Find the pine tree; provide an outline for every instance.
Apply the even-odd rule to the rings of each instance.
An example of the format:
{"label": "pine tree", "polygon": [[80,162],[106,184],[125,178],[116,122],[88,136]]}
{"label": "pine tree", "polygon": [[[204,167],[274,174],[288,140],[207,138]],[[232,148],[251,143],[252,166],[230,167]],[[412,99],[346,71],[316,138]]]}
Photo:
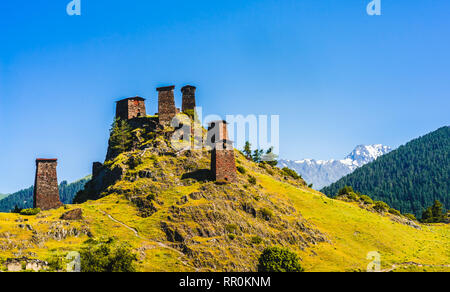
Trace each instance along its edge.
{"label": "pine tree", "polygon": [[278,157],[277,155],[273,153],[274,148],[272,147],[267,150],[265,155],[261,159],[267,163],[272,166],[276,166],[278,163]]}
{"label": "pine tree", "polygon": [[250,160],[252,158],[252,154],[251,145],[249,141],[248,140],[245,144],[243,152],[245,154],[246,158]]}
{"label": "pine tree", "polygon": [[110,139],[109,143],[112,149],[117,153],[121,153],[127,151],[131,145],[132,141],[131,127],[129,125],[126,120],[116,119],[112,125]]}
{"label": "pine tree", "polygon": [[264,152],[265,151],[261,150],[256,149],[256,151],[255,149],[252,156],[252,160],[257,163],[261,162],[262,156]]}

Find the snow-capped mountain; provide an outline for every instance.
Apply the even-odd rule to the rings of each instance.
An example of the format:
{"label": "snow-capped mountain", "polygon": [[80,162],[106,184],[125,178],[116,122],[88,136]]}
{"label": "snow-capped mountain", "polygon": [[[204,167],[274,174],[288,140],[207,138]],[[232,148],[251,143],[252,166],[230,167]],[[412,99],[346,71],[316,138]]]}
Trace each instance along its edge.
{"label": "snow-capped mountain", "polygon": [[337,181],[344,176],[354,171],[355,169],[364,165],[391,151],[391,147],[378,144],[372,145],[358,145],[345,159],[339,160],[321,160],[307,159],[295,161],[289,160],[279,160],[279,166],[291,168],[301,175],[308,184],[312,183],[314,188],[315,189],[319,190]]}

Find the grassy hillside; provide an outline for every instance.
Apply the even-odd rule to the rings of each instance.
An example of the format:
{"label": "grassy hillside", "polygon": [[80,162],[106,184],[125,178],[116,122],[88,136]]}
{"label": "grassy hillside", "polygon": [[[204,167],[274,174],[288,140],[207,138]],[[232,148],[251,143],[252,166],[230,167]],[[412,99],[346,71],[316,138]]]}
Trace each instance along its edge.
{"label": "grassy hillside", "polygon": [[[439,270],[450,271],[450,227],[444,224],[422,225],[417,229],[407,225],[402,217],[374,212],[362,208],[356,204],[332,199],[307,187],[303,180],[291,176],[287,172],[264,163],[256,165],[236,150],[235,155],[239,171],[237,184],[216,184],[209,173],[210,154],[207,150],[193,151],[174,151],[169,138],[174,129],[157,127],[153,118],[144,118],[124,136],[134,142],[120,145],[124,150],[115,152],[100,171],[77,196],[78,205],[65,206],[69,209],[82,208],[84,220],[66,221],[58,219],[67,209],[63,208],[27,217],[14,214],[0,214],[0,259],[24,256],[46,260],[64,257],[70,251],[76,251],[88,244],[90,238],[101,239],[113,236],[119,241],[130,244],[139,258],[138,267],[139,271],[255,271],[259,256],[265,247],[283,246],[298,254],[306,271],[364,271],[370,261],[366,257],[368,252],[375,251],[380,252],[383,270]],[[116,146],[110,140],[110,147]]]}
{"label": "grassy hillside", "polygon": [[[248,173],[238,175],[245,182],[250,174],[256,178],[259,201],[253,203],[253,189],[242,195],[242,199],[252,202],[258,210],[258,203],[267,204],[274,203],[271,210],[283,218],[267,220],[250,215],[239,209],[233,210],[233,203],[240,199],[234,198],[232,186],[217,186],[213,183],[195,182],[191,184],[176,186],[158,194],[158,211],[148,217],[142,216],[142,212],[127,195],[118,193],[145,185],[148,181],[129,183],[122,180],[113,186],[114,192],[96,201],[90,201],[70,208],[83,208],[84,220],[59,225],[59,228],[85,230],[78,236],[69,236],[59,240],[46,235],[37,245],[35,238],[40,238],[30,230],[20,228],[19,218],[29,219],[26,223],[40,234],[57,234],[59,217],[64,212],[64,208],[28,217],[12,214],[0,214],[0,258],[4,258],[25,255],[43,259],[64,255],[71,250],[78,250],[89,234],[96,238],[107,237],[113,234],[121,241],[130,243],[139,255],[139,270],[144,271],[168,271],[255,270],[258,256],[264,247],[281,243],[300,255],[305,271],[364,271],[369,261],[365,258],[369,251],[379,251],[382,257],[382,269],[390,269],[395,264],[399,270],[439,270],[450,271],[450,267],[441,267],[441,265],[450,265],[450,229],[448,225],[422,225],[421,231],[393,221],[391,216],[370,212],[354,204],[331,199],[305,186],[297,186],[289,179],[270,175],[267,170],[253,164],[237,153],[237,158]],[[300,220],[301,224],[291,231],[304,237],[278,239],[282,234],[276,220],[288,222]],[[224,191],[216,196],[224,196],[223,201],[215,197],[195,199],[182,199],[187,195],[200,190],[207,194],[210,188]],[[171,223],[183,239],[179,242],[173,238],[169,238],[161,225],[162,221]],[[226,228],[231,222],[239,226],[234,239],[229,238]],[[193,231],[198,229],[209,230],[210,234],[186,234],[187,230]],[[168,217],[179,213],[183,220],[173,222]],[[252,237],[259,233],[263,243],[252,243]],[[408,261],[433,267],[420,267],[416,265],[400,265]],[[221,212],[230,212],[234,217],[220,219]],[[289,208],[285,214],[276,208]],[[231,206],[218,205],[227,201]],[[167,159],[169,165],[172,159],[162,158],[160,162]],[[270,172],[278,170],[266,166]],[[205,152],[204,163],[209,159]],[[215,207],[219,213],[213,212]]]}
{"label": "grassy hillside", "polygon": [[423,210],[432,205],[435,200],[441,201],[446,209],[450,209],[450,127],[447,126],[414,140],[399,148],[356,170],[325,189],[321,191],[329,195],[335,195],[343,186],[351,186],[357,191],[367,195],[377,200],[381,200],[404,213],[414,213],[419,219]]}

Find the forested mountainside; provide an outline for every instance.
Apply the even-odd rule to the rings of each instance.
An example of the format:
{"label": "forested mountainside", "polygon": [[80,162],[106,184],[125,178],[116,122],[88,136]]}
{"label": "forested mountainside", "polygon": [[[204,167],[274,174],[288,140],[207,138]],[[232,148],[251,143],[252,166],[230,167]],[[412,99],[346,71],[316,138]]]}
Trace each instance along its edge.
{"label": "forested mountainside", "polygon": [[446,209],[450,209],[450,127],[446,126],[426,135],[416,139],[399,148],[356,170],[328,187],[323,188],[322,192],[328,195],[335,195],[343,186],[351,186],[354,190],[370,196],[374,199],[384,201],[394,208],[406,213],[412,213],[420,218],[422,211],[432,204],[436,200],[440,200]]}

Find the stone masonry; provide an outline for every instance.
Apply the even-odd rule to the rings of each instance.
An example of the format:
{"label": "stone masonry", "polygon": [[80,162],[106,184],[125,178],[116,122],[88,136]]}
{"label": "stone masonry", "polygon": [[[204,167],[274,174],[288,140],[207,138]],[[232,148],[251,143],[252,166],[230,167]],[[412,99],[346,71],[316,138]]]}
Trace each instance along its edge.
{"label": "stone masonry", "polygon": [[39,208],[42,210],[47,210],[57,208],[63,205],[60,201],[57,178],[57,173],[56,169],[57,165],[57,159],[36,159],[36,173],[34,189],[33,204],[34,208]]}
{"label": "stone masonry", "polygon": [[141,97],[136,96],[118,101],[116,105],[116,118],[119,119],[128,120],[140,117],[145,117],[146,115],[145,99]]}
{"label": "stone masonry", "polygon": [[235,158],[234,150],[231,141],[225,140],[219,141],[221,142],[216,142],[214,147],[211,153],[211,170],[216,181],[222,183],[232,183],[237,181],[237,174]]}
{"label": "stone masonry", "polygon": [[157,88],[158,94],[158,105],[159,123],[162,125],[170,125],[171,121],[175,117],[177,113],[177,109],[175,105],[174,92],[175,86],[169,86],[167,87],[163,87]]}
{"label": "stone masonry", "polygon": [[196,105],[195,94],[196,91],[196,87],[188,85],[186,86],[185,86],[181,89],[182,93],[182,111],[185,112],[192,110],[195,110]]}
{"label": "stone masonry", "polygon": [[208,143],[212,145],[211,160],[211,170],[216,181],[224,183],[237,182],[237,174],[235,158],[233,146],[231,142],[228,137],[227,121],[214,121],[209,124],[208,131]]}
{"label": "stone masonry", "polygon": [[229,139],[228,135],[227,122],[223,120],[219,120],[221,121],[214,121],[209,123],[208,126],[207,140],[206,144],[211,148],[214,148],[216,142],[224,141]]}

